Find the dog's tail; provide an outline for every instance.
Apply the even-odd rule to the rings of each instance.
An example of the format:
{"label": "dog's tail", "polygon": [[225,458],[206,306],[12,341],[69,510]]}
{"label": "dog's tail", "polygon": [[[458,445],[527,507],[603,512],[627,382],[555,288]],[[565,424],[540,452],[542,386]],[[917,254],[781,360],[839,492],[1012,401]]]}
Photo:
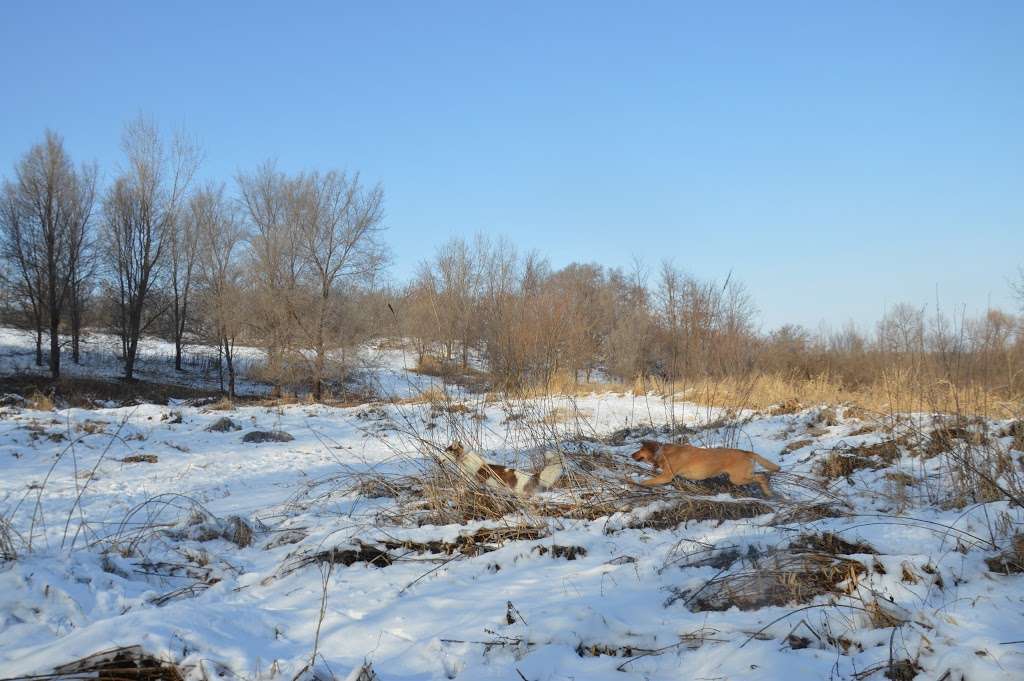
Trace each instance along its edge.
{"label": "dog's tail", "polygon": [[753,452],[750,452],[751,458],[762,465],[764,468],[770,472],[775,472],[780,470],[779,466],[773,462]]}
{"label": "dog's tail", "polygon": [[562,458],[556,451],[547,451],[545,454],[545,465],[538,475],[538,481],[540,489],[548,489],[561,477],[563,470],[563,463]]}

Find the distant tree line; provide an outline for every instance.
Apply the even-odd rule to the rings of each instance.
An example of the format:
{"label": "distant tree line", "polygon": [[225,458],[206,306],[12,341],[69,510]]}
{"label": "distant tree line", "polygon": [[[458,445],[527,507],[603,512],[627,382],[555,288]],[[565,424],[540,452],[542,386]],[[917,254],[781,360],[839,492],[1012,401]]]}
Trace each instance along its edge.
{"label": "distant tree line", "polygon": [[[871,332],[854,328],[809,330],[792,324],[762,332],[752,296],[734,276],[716,282],[695,277],[668,262],[652,269],[639,262],[627,270],[579,262],[555,269],[537,253],[521,253],[506,239],[451,239],[421,264],[411,281],[398,285],[385,281],[384,198],[381,186],[365,186],[359,175],[333,170],[284,173],[271,162],[236,176],[231,184],[196,181],[202,153],[185,134],[164,135],[153,122],[141,116],[125,126],[122,141],[123,161],[102,188],[96,165],[74,165],[59,134],[48,131],[15,165],[0,194],[0,308],[5,322],[32,331],[35,337],[35,362],[59,379],[63,352],[79,363],[81,337],[88,327],[112,332],[120,338],[125,379],[135,377],[140,337],[153,334],[174,342],[176,369],[182,369],[183,348],[196,342],[219,348],[228,394],[236,392],[236,345],[261,347],[266,357],[254,376],[279,390],[303,384],[316,400],[343,380],[353,349],[373,338],[392,337],[410,345],[419,370],[464,378],[473,375],[501,388],[588,382],[597,376],[627,382],[645,378],[672,381],[771,373],[800,378],[826,375],[851,385],[871,383],[886,372],[905,371],[1019,395],[1024,374],[1024,325],[1020,316],[994,309],[977,319],[947,316],[906,305],[894,305]],[[1024,271],[1014,290],[1024,306]]]}
{"label": "distant tree line", "polygon": [[[479,237],[471,241],[456,238],[439,248],[435,256],[423,264],[402,295],[402,333],[413,340],[420,363],[437,372],[454,374],[471,368],[475,357],[496,384],[507,386],[588,381],[597,370],[620,383],[650,378],[673,382],[770,374],[801,380],[824,376],[853,388],[874,384],[887,373],[902,372],[918,380],[947,381],[960,385],[980,385],[1011,398],[1024,393],[1024,317],[993,308],[976,319],[900,303],[889,308],[873,329],[863,330],[851,324],[837,330],[824,327],[812,330],[791,323],[765,333],[758,325],[758,311],[748,290],[731,275],[719,282],[697,278],[666,262],[652,269],[638,262],[628,271],[577,262],[555,270],[536,254],[519,255],[510,243]],[[1013,291],[1024,309],[1024,269]]]}
{"label": "distant tree line", "polygon": [[240,340],[265,348],[268,360],[260,377],[278,386],[304,379],[317,399],[321,397],[338,351],[363,337],[364,316],[354,314],[355,302],[377,289],[377,277],[387,257],[380,235],[383,228],[383,193],[380,187],[366,187],[357,176],[337,171],[282,173],[271,162],[236,178],[237,191],[230,194],[224,184],[194,182],[202,154],[194,142],[180,132],[167,139],[153,122],[141,117],[125,126],[122,142],[123,162],[106,188],[97,189],[97,166],[74,166],[60,136],[50,131],[15,164],[12,176],[4,181],[0,198],[0,263],[6,320],[36,333],[36,365],[47,365],[53,378],[61,377],[62,336],[70,334],[72,361],[79,362],[81,332],[86,324],[118,334],[126,379],[134,379],[140,338],[150,333],[174,340],[176,368],[182,369],[182,350],[188,339],[218,346],[226,367],[228,393],[235,392],[234,348]]}

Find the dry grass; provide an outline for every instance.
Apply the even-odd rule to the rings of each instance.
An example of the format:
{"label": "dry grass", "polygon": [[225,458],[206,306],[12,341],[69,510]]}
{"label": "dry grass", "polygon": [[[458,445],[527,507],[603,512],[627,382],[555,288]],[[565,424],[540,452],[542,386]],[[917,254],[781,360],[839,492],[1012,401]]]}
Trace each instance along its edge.
{"label": "dry grass", "polygon": [[0,679],[0,681],[82,681],[99,679],[101,681],[183,681],[186,675],[174,664],[145,653],[140,646],[128,646],[99,652],[58,667],[51,673]]}
{"label": "dry grass", "polygon": [[26,399],[26,406],[28,409],[42,411],[51,411],[55,409],[55,403],[51,396],[36,390]]}
{"label": "dry grass", "polygon": [[771,512],[775,509],[766,503],[754,500],[726,501],[696,497],[684,497],[682,500],[665,509],[655,511],[629,524],[630,529],[648,528],[660,530],[673,529],[690,521],[714,520],[719,522],[757,517]]}
{"label": "dry grass", "polygon": [[14,543],[14,532],[6,518],[0,517],[0,562],[16,560],[17,556]]}
{"label": "dry grass", "polygon": [[438,405],[450,403],[452,399],[450,395],[446,394],[443,389],[432,386],[412,396],[401,398],[395,398],[391,400],[394,404],[403,405],[410,405],[425,404]]}
{"label": "dry grass", "polygon": [[[828,546],[827,541],[814,541],[805,537],[802,544],[792,546],[785,550],[737,559],[740,566],[710,580],[695,591],[679,593],[670,600],[683,600],[694,612],[711,611],[723,611],[735,606],[742,610],[754,610],[769,606],[786,606],[805,603],[818,596],[836,593],[852,594],[860,576],[867,571],[861,562],[846,557]],[[831,550],[819,550],[818,545]]]}
{"label": "dry grass", "polygon": [[210,411],[230,411],[235,409],[235,403],[230,398],[226,397],[221,397],[215,401],[205,406],[205,410]]}
{"label": "dry grass", "polygon": [[1024,573],[1024,534],[1018,533],[1012,537],[1009,547],[1000,553],[993,557],[987,558],[986,561],[990,571],[1006,575]]}
{"label": "dry grass", "polygon": [[824,457],[815,461],[812,467],[812,473],[820,478],[831,479],[844,478],[861,469],[877,469],[885,465],[870,458],[853,453],[845,453],[837,451],[832,451]]}
{"label": "dry grass", "polygon": [[489,381],[488,375],[471,367],[463,368],[459,362],[447,360],[433,355],[427,354],[420,358],[412,371],[422,375],[440,378],[445,382],[458,385],[477,390],[482,390],[488,387]]}
{"label": "dry grass", "polygon": [[977,414],[997,418],[1019,418],[1024,412],[1024,395],[1002,395],[974,386],[956,386],[944,380],[923,380],[907,372],[892,370],[868,385],[850,386],[837,377],[825,374],[803,379],[770,372],[741,377],[679,379],[671,382],[652,377],[638,378],[630,385],[619,383],[587,383],[573,381],[571,376],[557,375],[542,382],[530,385],[521,392],[524,397],[562,395],[575,396],[606,392],[672,396],[700,404],[731,409],[751,409],[776,414],[794,413],[808,405],[848,405],[846,416],[922,412]]}
{"label": "dry grass", "polygon": [[646,390],[642,387],[644,382],[639,380],[630,385],[619,382],[602,382],[581,380],[568,371],[557,371],[546,377],[523,386],[517,386],[513,392],[520,398],[535,398],[551,396],[584,396],[596,393],[612,392],[621,394],[629,392],[638,395],[646,394]]}

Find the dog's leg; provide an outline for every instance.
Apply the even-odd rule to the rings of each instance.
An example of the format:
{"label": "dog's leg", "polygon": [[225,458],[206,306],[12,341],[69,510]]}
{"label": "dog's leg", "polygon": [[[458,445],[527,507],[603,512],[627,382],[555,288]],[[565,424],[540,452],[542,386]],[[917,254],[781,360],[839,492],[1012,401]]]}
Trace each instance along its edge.
{"label": "dog's leg", "polygon": [[754,473],[751,465],[751,469],[743,474],[732,472],[728,473],[728,478],[733,485],[742,486],[757,483],[762,489],[766,497],[770,497],[774,495],[768,486],[765,473]]}
{"label": "dog's leg", "polygon": [[652,487],[668,483],[672,481],[674,474],[670,471],[663,471],[663,472],[651,479],[640,481],[639,484],[648,487]]}

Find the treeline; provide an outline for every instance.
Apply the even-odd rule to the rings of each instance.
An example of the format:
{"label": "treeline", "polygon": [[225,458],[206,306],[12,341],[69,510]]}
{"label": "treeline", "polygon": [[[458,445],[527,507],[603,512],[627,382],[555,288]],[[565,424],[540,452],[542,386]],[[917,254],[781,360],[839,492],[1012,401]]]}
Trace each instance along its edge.
{"label": "treeline", "polygon": [[15,164],[12,177],[5,179],[0,204],[0,262],[6,317],[36,334],[36,365],[47,365],[53,378],[61,376],[62,334],[70,335],[72,361],[79,361],[81,335],[86,325],[115,332],[120,337],[125,379],[134,378],[139,341],[143,334],[157,334],[174,341],[177,369],[187,338],[219,347],[226,368],[228,393],[235,394],[234,348],[240,340],[265,348],[268,359],[260,377],[278,386],[304,379],[318,399],[332,370],[336,350],[360,339],[360,316],[353,314],[353,301],[376,288],[376,278],[387,258],[382,240],[383,198],[382,188],[365,186],[358,176],[336,171],[285,174],[269,163],[235,178],[233,192],[221,183],[195,183],[202,152],[185,134],[163,135],[154,123],[141,117],[125,126],[122,142],[123,162],[108,185],[100,190],[96,165],[74,165],[59,135],[50,131]]}
{"label": "treeline", "polygon": [[[472,368],[473,357],[480,361],[494,383],[508,387],[586,382],[597,372],[622,383],[651,378],[669,382],[774,374],[799,381],[820,377],[854,388],[873,385],[887,374],[900,373],[917,381],[945,381],[958,386],[976,385],[1008,398],[1020,397],[1024,383],[1024,318],[995,308],[975,319],[900,303],[890,308],[872,330],[862,330],[851,324],[838,330],[787,325],[766,333],[759,328],[757,308],[749,291],[731,275],[720,281],[698,279],[668,262],[650,269],[638,263],[628,271],[591,264],[574,264],[555,270],[536,254],[519,255],[510,243],[479,237],[472,242],[456,239],[441,247],[432,259],[424,263],[404,294],[402,334],[414,341],[421,364],[442,364],[431,369],[453,374]],[[1015,292],[1024,307],[1024,270]]]}
{"label": "treeline", "polygon": [[[268,163],[222,183],[196,182],[202,152],[185,134],[163,135],[153,122],[141,117],[124,126],[123,161],[103,188],[96,165],[74,165],[59,135],[49,132],[17,162],[0,195],[0,268],[3,320],[36,333],[36,362],[59,378],[63,351],[79,362],[82,330],[95,327],[120,337],[125,379],[134,378],[140,337],[148,333],[174,341],[177,369],[187,342],[219,347],[230,395],[235,391],[235,346],[241,344],[263,348],[266,359],[253,376],[281,390],[303,386],[317,399],[342,385],[353,349],[373,338],[392,337],[412,345],[420,370],[456,378],[474,376],[499,389],[586,383],[597,377],[625,382],[648,378],[670,382],[773,374],[800,379],[825,376],[850,386],[870,385],[888,372],[905,372],[920,378],[976,385],[1009,397],[1019,396],[1024,365],[1024,321],[1008,311],[991,310],[975,320],[903,305],[892,307],[874,329],[811,330],[791,325],[764,333],[750,292],[732,275],[719,282],[697,278],[667,262],[653,268],[637,263],[627,270],[577,263],[555,269],[538,253],[520,253],[509,241],[481,236],[449,241],[421,265],[411,281],[397,286],[382,278],[387,264],[382,188],[363,184],[358,174],[312,170],[289,174]],[[1024,274],[1018,295],[1024,304]]]}

